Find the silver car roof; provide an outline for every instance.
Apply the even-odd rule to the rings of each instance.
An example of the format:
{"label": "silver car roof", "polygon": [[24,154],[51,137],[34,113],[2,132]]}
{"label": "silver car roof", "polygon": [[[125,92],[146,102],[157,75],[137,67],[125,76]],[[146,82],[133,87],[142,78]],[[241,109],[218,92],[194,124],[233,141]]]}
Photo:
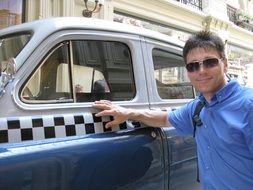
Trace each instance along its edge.
{"label": "silver car roof", "polygon": [[[124,33],[129,34],[133,34],[161,41],[166,43],[173,44],[179,47],[183,47],[183,42],[173,38],[169,36],[158,32],[143,28],[129,25],[100,19],[89,18],[79,17],[54,17],[56,18],[51,18],[38,20],[17,25],[8,27],[4,29],[0,30],[0,38],[3,36],[12,34],[17,33],[26,32],[30,32],[34,35],[27,45],[32,44],[32,46],[36,46],[40,44],[46,37],[58,31],[63,30],[72,29],[87,30],[96,30],[103,31]],[[17,64],[17,70],[21,65]],[[17,63],[24,61],[25,60],[19,60]]]}

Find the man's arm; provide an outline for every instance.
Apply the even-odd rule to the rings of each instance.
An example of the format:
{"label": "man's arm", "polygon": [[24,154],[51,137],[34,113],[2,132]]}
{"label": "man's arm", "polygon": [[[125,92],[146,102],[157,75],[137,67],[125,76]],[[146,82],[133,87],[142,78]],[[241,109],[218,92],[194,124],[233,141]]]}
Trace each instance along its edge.
{"label": "man's arm", "polygon": [[127,120],[133,120],[141,122],[149,126],[160,127],[167,127],[171,126],[168,119],[168,113],[164,111],[141,110],[126,108],[119,106],[114,105],[109,101],[105,100],[101,100],[99,101],[95,101],[93,107],[98,109],[102,109],[102,111],[96,114],[97,117],[104,116],[113,116],[113,121],[108,122],[105,127],[107,128],[112,127],[121,123]]}

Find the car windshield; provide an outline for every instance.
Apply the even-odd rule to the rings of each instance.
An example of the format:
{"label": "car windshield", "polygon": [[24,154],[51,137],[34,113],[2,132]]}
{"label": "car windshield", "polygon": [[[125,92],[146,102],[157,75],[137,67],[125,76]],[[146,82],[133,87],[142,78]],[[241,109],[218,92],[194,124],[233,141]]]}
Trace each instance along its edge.
{"label": "car windshield", "polygon": [[5,70],[5,68],[7,61],[11,58],[16,58],[16,57],[21,51],[30,39],[31,35],[32,34],[16,34],[14,35],[5,37],[0,36],[0,66],[1,70]]}

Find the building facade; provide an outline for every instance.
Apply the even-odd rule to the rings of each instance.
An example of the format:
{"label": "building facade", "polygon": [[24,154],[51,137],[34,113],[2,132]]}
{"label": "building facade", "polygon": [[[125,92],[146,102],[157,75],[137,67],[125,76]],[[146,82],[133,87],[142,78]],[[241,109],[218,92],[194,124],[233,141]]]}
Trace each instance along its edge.
{"label": "building facade", "polygon": [[[92,17],[102,19],[125,23],[158,31],[179,39],[185,41],[191,33],[205,29],[216,33],[220,35],[226,44],[228,58],[230,64],[228,73],[231,78],[236,78],[244,85],[253,87],[250,78],[253,65],[253,0],[235,0],[231,1],[223,0],[136,0],[99,0],[102,5],[99,11],[92,14]],[[0,29],[11,25],[50,17],[63,16],[81,16],[85,7],[84,0],[0,0]],[[95,5],[95,0],[88,0],[87,6],[91,11]]]}

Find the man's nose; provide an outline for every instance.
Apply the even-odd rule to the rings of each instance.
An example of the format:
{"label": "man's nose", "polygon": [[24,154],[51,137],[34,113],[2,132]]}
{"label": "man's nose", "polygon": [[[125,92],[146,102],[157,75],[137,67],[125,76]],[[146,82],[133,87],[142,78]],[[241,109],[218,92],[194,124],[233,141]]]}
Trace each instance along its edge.
{"label": "man's nose", "polygon": [[201,72],[205,71],[205,67],[202,61],[201,63],[200,61],[199,66],[199,72]]}

